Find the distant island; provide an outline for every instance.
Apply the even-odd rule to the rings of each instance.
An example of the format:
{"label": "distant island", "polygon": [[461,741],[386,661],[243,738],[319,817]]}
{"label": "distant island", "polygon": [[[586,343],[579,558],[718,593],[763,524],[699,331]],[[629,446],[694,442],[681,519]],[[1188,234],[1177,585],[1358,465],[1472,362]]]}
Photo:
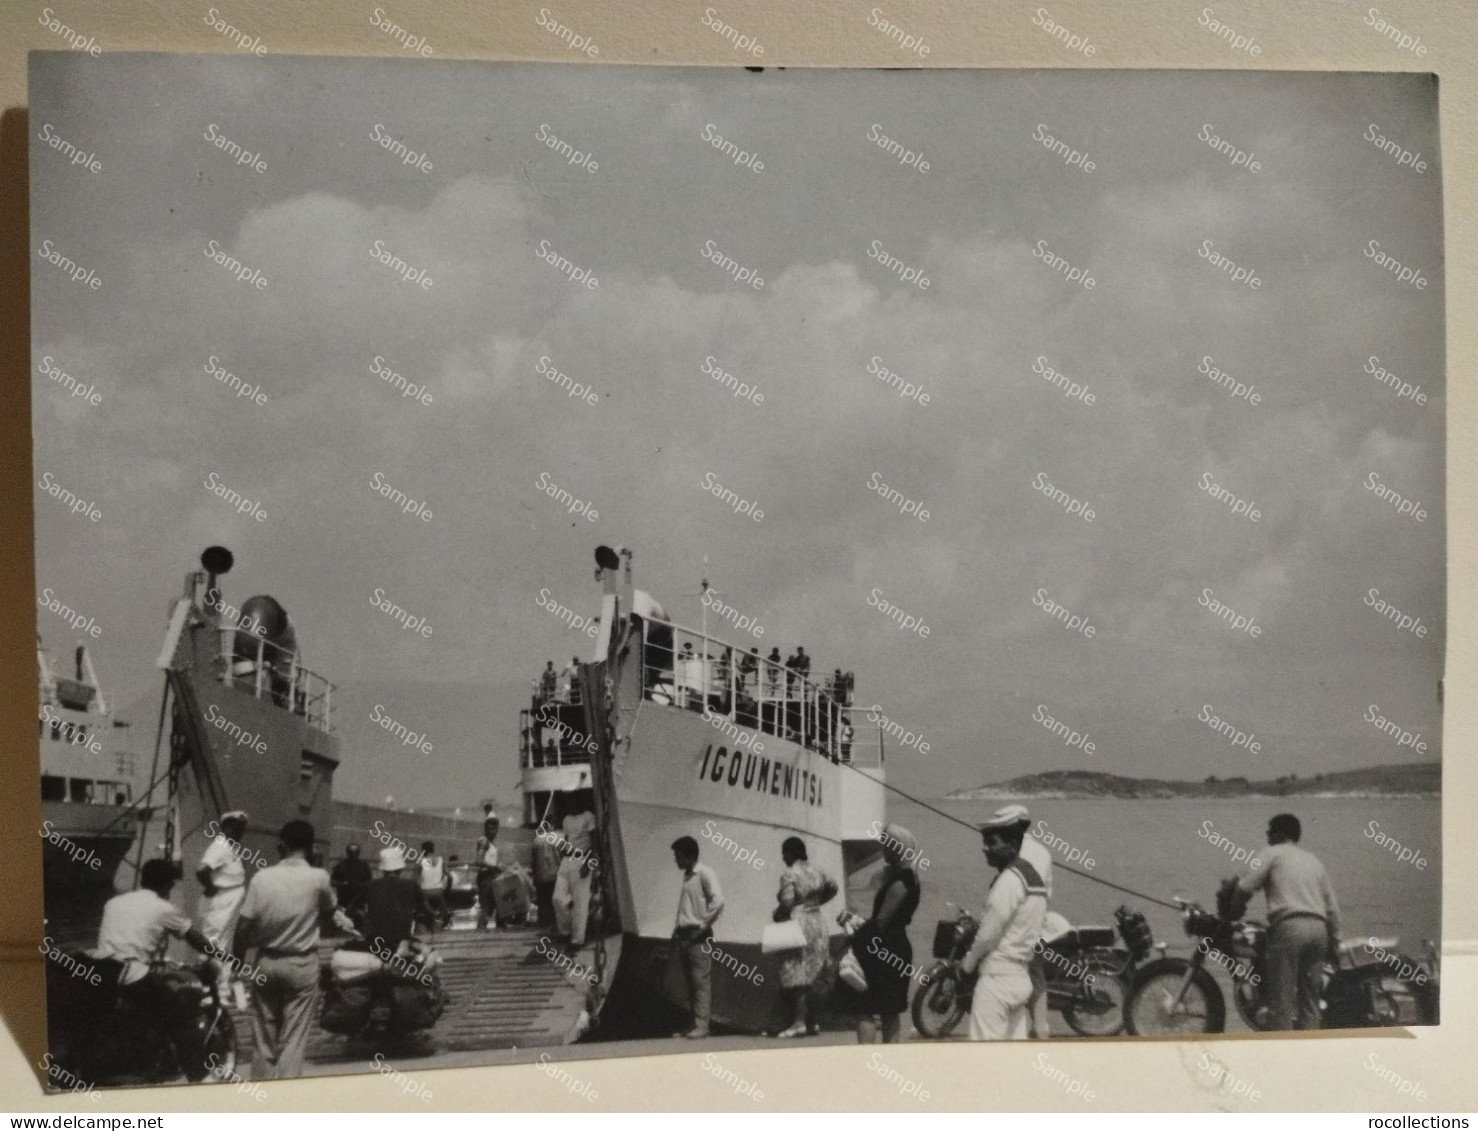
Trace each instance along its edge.
{"label": "distant island", "polygon": [[1275,779],[1251,780],[1244,776],[1222,777],[1211,775],[1199,782],[1125,777],[1102,772],[1079,770],[1060,770],[1023,776],[948,793],[947,800],[968,800],[1035,798],[1089,799],[1097,798],[1151,799],[1265,797],[1438,797],[1441,789],[1441,764],[1435,762],[1405,765],[1386,765],[1320,774],[1308,778],[1290,774]]}

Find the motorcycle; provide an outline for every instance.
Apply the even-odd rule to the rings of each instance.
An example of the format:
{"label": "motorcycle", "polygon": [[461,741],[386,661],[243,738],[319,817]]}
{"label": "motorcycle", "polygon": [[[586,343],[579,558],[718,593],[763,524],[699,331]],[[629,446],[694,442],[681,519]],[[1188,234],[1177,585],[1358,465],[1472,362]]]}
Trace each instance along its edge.
{"label": "motorcycle", "polygon": [[[1208,911],[1195,902],[1176,895],[1186,933],[1197,941],[1190,958],[1163,958],[1140,969],[1125,1005],[1125,1023],[1130,1034],[1145,1035],[1224,1032],[1227,1007],[1222,990],[1207,964],[1219,965],[1230,975],[1233,1003],[1239,1016],[1254,1031],[1270,1031],[1271,1019],[1266,994],[1267,924],[1242,917],[1247,900],[1229,881],[1218,892],[1216,912]],[[1429,942],[1426,961],[1419,962],[1395,952],[1399,938],[1340,942],[1337,964],[1323,963],[1317,972],[1321,1028],[1358,1028],[1437,1023],[1437,951]]]}
{"label": "motorcycle", "polygon": [[[1040,940],[1035,947],[1046,980],[1048,1007],[1061,1013],[1074,1032],[1084,1036],[1113,1036],[1123,1031],[1125,1002],[1137,968],[1155,947],[1151,930],[1142,914],[1122,906],[1115,911],[1116,927],[1085,927],[1070,929]],[[963,973],[956,964],[968,953],[980,925],[968,911],[959,910],[954,918],[938,921],[933,944],[934,957],[939,960],[922,980],[910,1008],[916,1030],[925,1038],[940,1039],[952,1032],[971,1008],[977,975]]]}
{"label": "motorcycle", "polygon": [[[119,988],[122,963],[81,954],[57,953],[46,958],[46,982],[49,1054],[48,1075],[55,1080],[95,1086],[167,1083],[185,1075],[173,1038],[160,1019]],[[234,1023],[217,989],[217,966],[209,960],[194,968],[163,958],[151,965],[151,975],[168,983],[172,995],[194,1006],[208,1080],[228,1081],[234,1078],[237,1059],[237,1035]]]}
{"label": "motorcycle", "polygon": [[324,1005],[318,1021],[321,1029],[379,1048],[421,1041],[440,1018],[447,1002],[438,971],[442,958],[431,948],[414,937],[393,953],[375,947],[358,936],[339,946],[319,973]]}

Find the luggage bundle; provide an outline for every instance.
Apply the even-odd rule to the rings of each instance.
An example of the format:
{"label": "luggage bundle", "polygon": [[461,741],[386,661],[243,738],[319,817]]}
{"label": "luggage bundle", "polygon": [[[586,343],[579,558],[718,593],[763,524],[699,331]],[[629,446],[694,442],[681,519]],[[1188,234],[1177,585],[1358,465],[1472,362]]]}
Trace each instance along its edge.
{"label": "luggage bundle", "polygon": [[347,1036],[361,1034],[372,1023],[377,1002],[388,1007],[387,1027],[403,1033],[432,1028],[445,1009],[445,996],[437,971],[442,959],[435,952],[418,948],[383,961],[377,954],[350,946],[338,948],[320,975],[324,1002],[318,1025],[325,1031]]}

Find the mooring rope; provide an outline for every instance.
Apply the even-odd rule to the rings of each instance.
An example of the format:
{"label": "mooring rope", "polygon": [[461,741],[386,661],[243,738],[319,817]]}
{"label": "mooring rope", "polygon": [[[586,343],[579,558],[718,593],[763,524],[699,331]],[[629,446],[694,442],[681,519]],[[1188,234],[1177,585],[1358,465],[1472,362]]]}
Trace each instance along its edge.
{"label": "mooring rope", "polygon": [[[1122,885],[1068,865],[1053,859],[1053,867],[1146,901],[1173,910],[1180,911],[1179,905]],[[943,810],[886,782],[877,782],[884,788],[956,824],[977,833],[977,826]],[[858,767],[848,762],[837,763],[874,781],[878,781]]]}

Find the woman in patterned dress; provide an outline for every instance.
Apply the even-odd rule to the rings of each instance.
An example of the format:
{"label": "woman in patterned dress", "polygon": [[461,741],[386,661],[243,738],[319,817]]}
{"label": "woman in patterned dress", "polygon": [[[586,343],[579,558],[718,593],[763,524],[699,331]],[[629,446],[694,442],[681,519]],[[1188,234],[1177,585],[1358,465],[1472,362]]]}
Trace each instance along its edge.
{"label": "woman in patterned dress", "polygon": [[799,837],[789,837],[782,843],[782,857],[787,867],[781,878],[774,920],[779,922],[791,919],[800,925],[805,938],[805,946],[785,953],[781,965],[780,977],[784,994],[791,1000],[793,1024],[776,1035],[783,1039],[817,1034],[819,1027],[811,999],[829,961],[829,942],[821,907],[837,895],[837,884],[808,859],[805,843]]}

